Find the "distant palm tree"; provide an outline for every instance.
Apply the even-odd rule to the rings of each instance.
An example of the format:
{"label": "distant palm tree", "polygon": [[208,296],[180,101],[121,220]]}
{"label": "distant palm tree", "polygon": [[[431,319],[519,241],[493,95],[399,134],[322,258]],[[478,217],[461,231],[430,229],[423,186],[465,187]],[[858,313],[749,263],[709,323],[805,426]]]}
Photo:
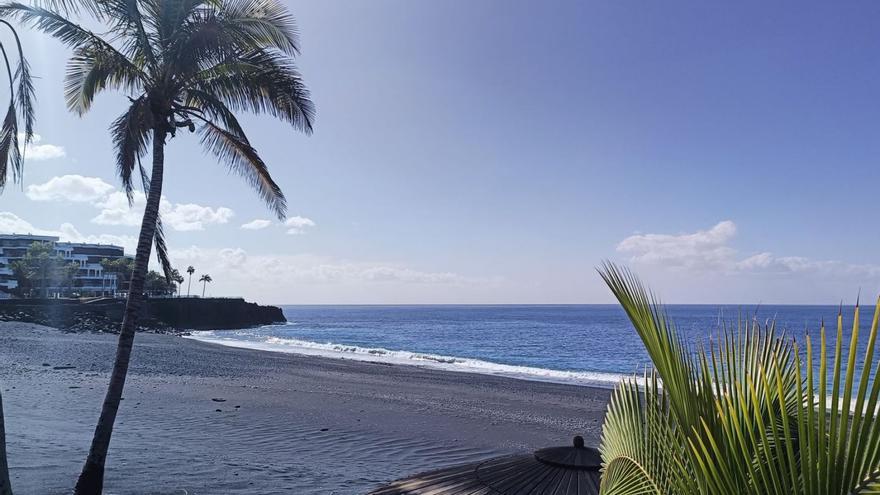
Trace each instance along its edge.
{"label": "distant palm tree", "polygon": [[180,289],[181,285],[184,280],[184,278],[177,269],[173,269],[171,276],[174,283],[172,287],[176,294],[179,299],[180,293]]}
{"label": "distant palm tree", "polygon": [[[120,90],[128,97],[129,108],[109,127],[116,153],[116,167],[125,190],[132,201],[135,177],[140,177],[147,197],[136,250],[135,263],[109,385],[87,459],[74,491],[78,494],[99,494],[102,490],[105,461],[126,378],[137,321],[144,298],[144,282],[153,243],[168,278],[170,271],[159,212],[163,181],[165,144],[181,128],[198,131],[202,145],[233,171],[244,177],[281,220],[286,215],[286,199],[235,116],[239,112],[267,113],[292,125],[295,129],[311,133],[315,110],[292,58],[299,52],[294,20],[284,5],[277,0],[47,0],[31,5],[13,2],[0,6],[0,18],[12,18],[51,35],[74,50],[67,67],[65,92],[68,108],[80,116],[89,110],[96,95],[106,89]],[[139,162],[152,147],[152,169],[149,175]],[[87,14],[93,16],[81,26],[70,18]],[[83,26],[100,26],[94,33]]]}
{"label": "distant palm tree", "polygon": [[192,276],[195,271],[194,267],[190,265],[187,269],[188,277],[188,288],[187,297],[191,296],[190,295],[191,281]]}
{"label": "distant palm tree", "polygon": [[203,282],[203,290],[202,297],[204,298],[206,286],[207,283],[211,283],[212,279],[210,275],[206,274],[205,274],[200,277],[199,282]]}

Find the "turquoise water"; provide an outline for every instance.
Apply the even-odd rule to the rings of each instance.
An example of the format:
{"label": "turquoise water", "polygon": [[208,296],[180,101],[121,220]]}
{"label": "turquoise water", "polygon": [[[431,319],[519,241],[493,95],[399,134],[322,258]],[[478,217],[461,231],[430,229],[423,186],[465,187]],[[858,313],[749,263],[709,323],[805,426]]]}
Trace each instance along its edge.
{"label": "turquoise water", "polygon": [[[640,341],[622,310],[615,305],[503,306],[283,306],[289,324],[234,331],[195,332],[196,338],[234,346],[344,358],[388,362],[543,380],[600,385],[615,384],[622,375],[640,374],[649,361]],[[806,331],[816,338],[821,319],[833,326],[839,308],[834,306],[773,306],[751,307],[711,305],[672,305],[667,308],[680,333],[688,342],[697,343],[719,333],[721,322],[735,322],[739,315],[765,323],[772,320],[801,342]],[[845,333],[844,350],[848,348],[852,309],[844,307]],[[861,318],[863,328],[869,328],[873,308],[867,308]],[[863,355],[867,336],[865,331],[858,352]],[[836,329],[829,331],[831,346]]]}

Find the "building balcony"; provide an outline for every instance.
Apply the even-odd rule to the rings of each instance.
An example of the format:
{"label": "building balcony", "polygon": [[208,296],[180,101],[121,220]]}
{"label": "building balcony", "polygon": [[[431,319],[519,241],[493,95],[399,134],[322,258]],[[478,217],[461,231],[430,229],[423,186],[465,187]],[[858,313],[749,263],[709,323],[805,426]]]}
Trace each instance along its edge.
{"label": "building balcony", "polygon": [[115,287],[103,287],[98,285],[96,286],[90,286],[74,287],[72,292],[83,292],[87,291],[102,292],[113,292],[117,291]]}

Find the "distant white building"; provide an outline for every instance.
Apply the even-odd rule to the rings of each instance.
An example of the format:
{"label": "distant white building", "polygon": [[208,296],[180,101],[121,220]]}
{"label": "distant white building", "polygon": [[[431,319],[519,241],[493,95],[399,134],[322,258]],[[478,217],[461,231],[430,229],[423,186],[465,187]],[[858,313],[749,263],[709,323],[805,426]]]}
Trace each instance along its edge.
{"label": "distant white building", "polygon": [[[11,290],[18,287],[11,266],[13,262],[22,258],[29,247],[35,243],[48,243],[67,261],[77,263],[80,267],[74,278],[72,290],[82,296],[113,296],[117,291],[117,274],[105,274],[100,263],[102,259],[113,259],[125,257],[124,250],[121,246],[98,244],[60,242],[58,237],[15,234],[0,234],[0,298],[11,298]],[[58,296],[63,289],[56,287],[49,287],[50,296]]]}

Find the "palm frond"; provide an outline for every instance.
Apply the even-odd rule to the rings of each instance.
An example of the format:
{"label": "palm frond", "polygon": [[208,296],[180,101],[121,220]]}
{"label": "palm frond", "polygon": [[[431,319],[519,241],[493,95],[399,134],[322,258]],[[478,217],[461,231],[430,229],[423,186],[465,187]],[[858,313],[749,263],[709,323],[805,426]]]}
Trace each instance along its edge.
{"label": "palm frond", "polygon": [[201,113],[196,115],[197,119],[207,117],[207,120],[219,120],[223,123],[223,127],[237,137],[245,137],[244,131],[234,114],[224,103],[212,95],[195,89],[190,89],[186,91],[186,97],[185,104]]}
{"label": "palm frond", "polygon": [[108,0],[39,0],[39,6],[56,11],[63,14],[68,17],[84,13],[89,14],[100,20],[104,20],[107,16],[107,9],[106,5]]}
{"label": "palm frond", "polygon": [[154,236],[154,242],[156,249],[156,253],[157,259],[161,267],[166,280],[170,284],[173,280],[173,269],[171,264],[165,237],[163,225],[160,214],[157,214],[156,226]]}
{"label": "palm frond", "polygon": [[14,177],[17,177],[21,170],[21,160],[20,151],[18,145],[18,137],[17,118],[15,106],[14,79],[9,60],[5,47],[0,42],[0,50],[5,66],[9,83],[10,97],[9,107],[6,116],[0,129],[0,165],[5,170],[0,185],[5,185],[6,168],[11,165]]}
{"label": "palm frond", "polygon": [[851,495],[880,495],[880,469],[871,473],[863,480],[859,484],[851,493]]}
{"label": "palm frond", "polygon": [[207,0],[166,0],[160,1],[152,0],[145,3],[145,9],[148,14],[147,19],[157,33],[162,47],[169,47],[176,34],[180,33],[182,27],[187,20],[192,18],[197,8],[207,4],[216,4],[216,2]]}
{"label": "palm frond", "polygon": [[17,180],[21,172],[20,165],[20,159],[16,159],[17,150],[17,135],[18,131],[17,127],[16,112],[14,105],[10,104],[0,130],[0,190],[6,185],[8,174],[8,167],[11,166],[13,173],[13,181]]}
{"label": "palm frond", "polygon": [[[808,335],[803,350],[772,323],[761,326],[754,320],[723,327],[719,339],[694,351],[677,337],[673,325],[663,310],[630,272],[606,263],[601,274],[628,315],[653,362],[660,385],[649,382],[641,393],[626,383],[613,395],[602,436],[604,462],[603,493],[645,493],[646,472],[662,493],[692,493],[774,495],[841,495],[878,492],[880,463],[880,423],[877,419],[880,388],[874,356],[880,319],[880,298],[866,340],[859,326],[860,309],[857,305],[847,347],[842,344],[846,336],[842,315],[838,314],[833,352],[829,353],[824,324],[820,329],[820,341],[816,349]],[[657,480],[684,480],[666,489]],[[668,407],[668,418],[651,411],[664,411]],[[857,356],[860,348],[866,349],[862,359]],[[664,420],[650,422],[651,414]],[[644,473],[634,471],[636,464]]]}
{"label": "palm frond", "polygon": [[86,45],[76,48],[68,63],[65,81],[65,97],[69,109],[81,115],[88,111],[97,93],[105,89],[116,89],[137,90],[141,89],[144,83],[141,72],[126,58],[116,50],[108,50],[104,45]]}
{"label": "palm frond", "polygon": [[15,97],[17,104],[24,126],[24,140],[23,145],[26,147],[31,141],[33,136],[35,120],[35,113],[34,102],[36,98],[35,91],[28,61],[24,53],[20,38],[17,32],[11,24],[5,20],[0,19],[0,24],[4,25],[9,28],[15,40],[18,57],[18,64],[13,78],[18,84],[17,92],[14,91]]}
{"label": "palm frond", "polygon": [[705,383],[699,379],[699,365],[691,358],[692,352],[678,336],[673,323],[662,308],[633,275],[625,269],[620,270],[612,265],[606,265],[600,274],[627,314],[643,342],[662,382],[667,385],[672,411],[683,425],[699,425],[699,418],[708,416],[714,409],[712,389],[706,390]]}
{"label": "palm frond", "polygon": [[230,0],[217,3],[214,8],[196,8],[186,11],[186,17],[170,16],[163,10],[163,22],[180,23],[176,26],[159,24],[158,28],[167,42],[167,57],[180,73],[193,72],[208,66],[237,60],[241,55],[258,50],[277,51],[289,57],[295,56],[299,51],[299,42],[295,23],[285,6],[275,0]]}
{"label": "palm frond", "polygon": [[694,484],[695,477],[681,461],[686,457],[681,430],[677,428],[656,373],[645,376],[642,391],[635,380],[624,380],[615,390],[609,403],[605,421],[605,429],[599,449],[603,459],[601,493],[609,495],[655,495],[678,494],[684,495],[698,493],[699,487]]}
{"label": "palm frond", "polygon": [[21,54],[18,66],[14,77],[19,83],[17,94],[17,99],[18,109],[21,114],[24,125],[24,146],[30,143],[33,137],[36,116],[34,102],[36,100],[35,91],[28,61]]}
{"label": "palm frond", "polygon": [[[215,9],[196,9],[190,15],[177,29],[162,35],[168,38],[166,42],[165,57],[168,64],[174,67],[173,71],[179,75],[181,81],[187,81],[200,71],[223,62],[236,61],[240,55],[254,49],[252,46],[243,47],[238,45],[235,39],[224,27],[223,23]],[[185,88],[185,83],[180,85]]]}
{"label": "palm frond", "polygon": [[236,41],[239,46],[250,47],[275,48],[290,56],[297,55],[299,51],[299,42],[296,24],[289,12],[278,0],[228,0],[223,2],[219,11],[224,27]]}
{"label": "palm frond", "polygon": [[64,12],[36,5],[28,5],[18,2],[10,2],[0,6],[0,17],[16,19],[20,22],[45,33],[57,39],[69,47],[77,47],[89,44],[106,45],[110,50],[114,48],[99,36],[70,20]]}
{"label": "palm frond", "polygon": [[260,50],[244,55],[235,61],[218,64],[197,74],[188,87],[202,91],[213,95],[234,111],[247,111],[259,114],[266,113],[289,123],[298,129],[308,133],[312,132],[315,115],[314,105],[298,71],[288,60],[278,54]]}
{"label": "palm frond", "polygon": [[[68,19],[63,11],[58,11],[35,5],[27,5],[17,2],[0,5],[0,17],[12,18],[54,37],[63,43],[75,49],[74,55],[69,62],[65,86],[65,95],[70,108],[81,114],[87,110],[96,92],[107,87],[118,89],[133,89],[142,84],[147,78],[138,66],[103,38]],[[33,87],[23,87],[19,97],[33,99]],[[30,79],[28,68],[25,63],[21,70],[29,76],[19,81],[23,84]],[[23,111],[31,109],[33,105],[28,105]]]}
{"label": "palm frond", "polygon": [[133,192],[132,175],[141,158],[145,153],[151,138],[151,132],[154,126],[153,117],[147,98],[142,97],[133,101],[126,112],[115,120],[110,128],[115,150],[116,157],[117,173],[120,178],[129,201],[131,204]]}
{"label": "palm frond", "polygon": [[266,203],[275,213],[280,220],[286,216],[286,200],[282,191],[272,178],[267,167],[256,151],[250,144],[245,136],[239,136],[206,120],[200,128],[201,142],[203,146],[220,160],[228,165],[230,169],[246,179]]}
{"label": "palm frond", "polygon": [[123,52],[133,60],[140,60],[153,71],[157,71],[157,57],[155,52],[154,45],[159,46],[157,37],[148,32],[145,26],[146,21],[139,6],[140,0],[104,0],[108,6],[106,10],[110,11],[110,16],[112,20],[112,31],[116,34],[125,39]]}

